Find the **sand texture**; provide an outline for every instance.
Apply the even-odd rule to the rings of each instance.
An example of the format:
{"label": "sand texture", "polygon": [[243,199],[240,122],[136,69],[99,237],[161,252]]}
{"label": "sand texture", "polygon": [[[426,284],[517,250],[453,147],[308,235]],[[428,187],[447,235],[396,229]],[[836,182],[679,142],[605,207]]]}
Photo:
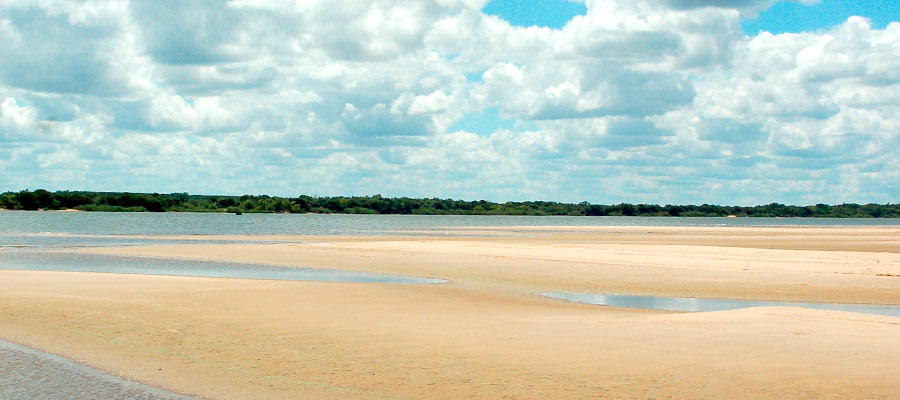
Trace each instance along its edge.
{"label": "sand texture", "polygon": [[366,237],[280,237],[272,243],[199,244],[92,248],[88,252],[210,259],[381,272],[449,279],[446,285],[410,285],[279,281],[28,271],[0,271],[0,338],[81,361],[115,374],[169,390],[209,398],[236,399],[356,398],[489,398],[544,399],[624,398],[727,399],[793,398],[900,398],[900,318],[796,308],[757,308],[705,313],[685,313],[622,309],[568,303],[535,295],[541,291],[593,292],[727,298],[900,305],[900,228],[760,228],[548,227],[453,229],[444,236]]}

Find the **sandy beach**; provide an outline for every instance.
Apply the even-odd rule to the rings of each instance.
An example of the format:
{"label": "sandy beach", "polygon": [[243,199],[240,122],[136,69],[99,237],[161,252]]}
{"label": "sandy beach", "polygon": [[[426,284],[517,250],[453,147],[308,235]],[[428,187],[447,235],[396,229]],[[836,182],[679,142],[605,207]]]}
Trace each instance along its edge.
{"label": "sandy beach", "polygon": [[548,291],[900,305],[900,227],[689,228],[685,227],[479,227],[451,230],[432,236],[345,236],[231,237],[236,243],[202,243],[81,249],[106,254],[192,258],[367,271],[448,279],[447,284],[423,285],[308,282],[30,271],[0,271],[0,338],[68,357],[108,372],[164,389],[205,398],[228,399],[259,398],[514,398],[518,399],[651,398],[900,398],[900,318],[797,308],[773,307],[702,313],[623,309],[569,303],[538,296],[536,292]]}

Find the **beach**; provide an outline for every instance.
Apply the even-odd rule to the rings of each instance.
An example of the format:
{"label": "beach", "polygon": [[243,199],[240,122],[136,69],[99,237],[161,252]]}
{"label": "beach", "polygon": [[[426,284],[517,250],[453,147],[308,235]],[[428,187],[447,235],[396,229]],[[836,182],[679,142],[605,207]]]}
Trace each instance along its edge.
{"label": "beach", "polygon": [[290,235],[280,236],[229,236],[230,243],[218,243],[223,238],[191,236],[192,243],[82,248],[78,252],[247,262],[385,273],[445,279],[449,282],[433,285],[312,282],[39,271],[0,271],[0,339],[58,354],[123,377],[179,393],[215,399],[268,398],[570,398],[895,398],[900,396],[900,318],[789,307],[769,307],[698,313],[617,308],[571,303],[542,297],[538,293],[549,291],[714,298],[900,305],[900,227],[553,227],[451,227],[422,236],[419,232],[387,236]]}

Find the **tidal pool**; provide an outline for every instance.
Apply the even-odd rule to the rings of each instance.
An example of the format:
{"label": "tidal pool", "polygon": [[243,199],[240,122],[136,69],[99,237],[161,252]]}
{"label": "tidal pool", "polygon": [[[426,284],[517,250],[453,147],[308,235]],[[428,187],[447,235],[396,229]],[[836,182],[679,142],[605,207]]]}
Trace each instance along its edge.
{"label": "tidal pool", "polygon": [[861,313],[900,317],[900,306],[860,304],[764,301],[669,297],[641,296],[629,295],[550,292],[539,293],[546,297],[580,303],[627,308],[649,309],[694,312],[718,311],[752,307],[772,307],[776,306],[789,307],[797,307]]}
{"label": "tidal pool", "polygon": [[192,398],[123,379],[80,364],[69,359],[0,340],[0,398],[10,400],[42,399],[47,400],[82,399],[128,399],[151,400],[187,400]]}
{"label": "tidal pool", "polygon": [[22,270],[88,272],[208,277],[255,279],[377,283],[400,284],[436,284],[448,282],[442,279],[353,271],[307,268],[261,264],[166,258],[105,255],[23,250],[25,251],[0,251],[0,270]]}

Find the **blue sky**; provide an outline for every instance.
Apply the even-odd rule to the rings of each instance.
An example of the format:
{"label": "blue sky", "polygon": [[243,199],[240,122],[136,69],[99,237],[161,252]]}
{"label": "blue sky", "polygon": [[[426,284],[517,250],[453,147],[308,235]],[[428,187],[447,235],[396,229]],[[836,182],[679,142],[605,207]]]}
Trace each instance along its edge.
{"label": "blue sky", "polygon": [[296,195],[382,195],[471,199],[718,204],[900,202],[900,42],[898,2],[633,0],[539,1],[461,0],[312,0],[289,4],[237,0],[214,2],[172,1],[76,1],[57,3],[0,0],[0,135],[0,191],[29,189]]}
{"label": "blue sky", "polygon": [[549,27],[559,29],[576,15],[584,15],[588,8],[582,3],[565,0],[527,0],[523,1],[513,0],[490,0],[482,10],[485,14],[499,16],[513,25],[526,27],[531,26]]}
{"label": "blue sky", "polygon": [[806,5],[796,2],[778,2],[755,18],[747,18],[742,21],[743,32],[753,36],[760,31],[766,31],[772,33],[815,31],[829,28],[842,23],[852,16],[861,16],[869,19],[875,28],[884,28],[889,22],[900,21],[900,2],[888,0],[861,0],[857,1],[837,0],[820,0],[817,4]]}
{"label": "blue sky", "polygon": [[[800,2],[784,1],[775,2],[771,7],[762,11],[757,15],[746,16],[741,23],[744,32],[749,35],[754,35],[761,31],[776,33],[814,31],[831,27],[844,22],[851,16],[862,16],[871,20],[874,27],[883,28],[889,23],[900,20],[900,2],[894,1],[874,0],[847,1],[843,0],[819,0],[806,5]],[[588,10],[583,2],[564,0],[490,0],[483,8],[484,13],[501,17],[513,25],[526,27],[533,26],[560,28],[575,16],[585,14]]]}

